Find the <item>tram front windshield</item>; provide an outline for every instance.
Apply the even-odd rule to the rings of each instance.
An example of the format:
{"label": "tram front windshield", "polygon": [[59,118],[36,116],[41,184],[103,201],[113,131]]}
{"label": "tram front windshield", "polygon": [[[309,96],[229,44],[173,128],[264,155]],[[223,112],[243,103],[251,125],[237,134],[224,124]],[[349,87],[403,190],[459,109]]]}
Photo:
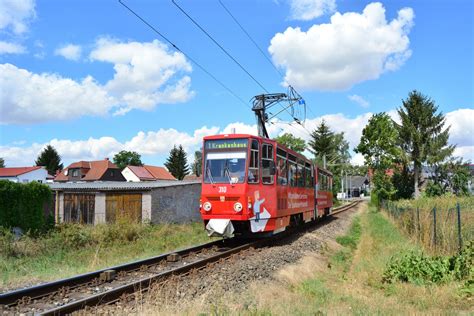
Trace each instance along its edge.
{"label": "tram front windshield", "polygon": [[232,184],[237,183],[244,183],[245,181],[246,162],[247,152],[241,151],[224,152],[220,151],[221,152],[207,152],[205,158],[205,162],[204,175],[205,183],[228,183]]}

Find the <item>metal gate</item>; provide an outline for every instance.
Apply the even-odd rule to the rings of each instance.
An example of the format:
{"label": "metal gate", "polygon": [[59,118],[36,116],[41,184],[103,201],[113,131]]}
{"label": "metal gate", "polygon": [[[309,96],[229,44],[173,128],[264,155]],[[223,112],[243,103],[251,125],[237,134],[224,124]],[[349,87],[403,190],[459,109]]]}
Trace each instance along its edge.
{"label": "metal gate", "polygon": [[117,219],[122,218],[136,222],[141,222],[142,218],[142,194],[118,193],[120,194],[107,194],[106,199],[106,223],[114,223]]}
{"label": "metal gate", "polygon": [[64,222],[68,222],[86,224],[94,224],[95,196],[94,194],[78,194],[64,193]]}

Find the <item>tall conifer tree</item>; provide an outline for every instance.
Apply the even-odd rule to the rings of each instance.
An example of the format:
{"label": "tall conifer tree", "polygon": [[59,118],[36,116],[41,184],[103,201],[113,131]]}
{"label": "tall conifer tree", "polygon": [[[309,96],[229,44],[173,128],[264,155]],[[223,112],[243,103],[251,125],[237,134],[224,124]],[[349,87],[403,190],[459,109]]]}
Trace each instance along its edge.
{"label": "tall conifer tree", "polygon": [[178,148],[176,145],[171,150],[168,158],[165,164],[169,171],[176,179],[181,180],[187,175],[189,174],[189,168],[187,164],[187,160],[186,153],[180,144]]}
{"label": "tall conifer tree", "polygon": [[420,197],[420,176],[422,165],[426,163],[432,164],[441,162],[453,153],[455,146],[448,145],[449,133],[449,127],[445,128],[445,117],[441,112],[437,113],[438,107],[432,99],[415,90],[411,92],[406,100],[402,100],[402,106],[397,110],[401,120],[401,124],[397,126],[401,140],[402,148],[406,153],[410,161],[413,165],[414,175],[414,192],[415,198]]}
{"label": "tall conifer tree", "polygon": [[61,162],[61,158],[56,150],[53,146],[49,145],[47,145],[44,150],[40,153],[35,162],[37,166],[44,166],[50,175],[55,175],[57,171],[59,171],[63,169],[63,165]]}

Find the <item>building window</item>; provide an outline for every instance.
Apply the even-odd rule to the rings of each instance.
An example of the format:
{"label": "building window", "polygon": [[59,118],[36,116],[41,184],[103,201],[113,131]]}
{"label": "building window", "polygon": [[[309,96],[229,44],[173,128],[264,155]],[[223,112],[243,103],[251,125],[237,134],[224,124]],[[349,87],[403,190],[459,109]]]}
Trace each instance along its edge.
{"label": "building window", "polygon": [[72,169],[72,176],[75,177],[79,176],[79,169]]}

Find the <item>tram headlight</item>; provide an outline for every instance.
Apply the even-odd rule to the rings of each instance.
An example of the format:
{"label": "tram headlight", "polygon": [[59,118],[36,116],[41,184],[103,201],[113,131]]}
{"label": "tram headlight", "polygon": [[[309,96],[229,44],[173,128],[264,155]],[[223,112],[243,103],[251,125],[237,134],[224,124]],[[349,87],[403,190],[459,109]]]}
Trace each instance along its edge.
{"label": "tram headlight", "polygon": [[237,212],[241,212],[243,208],[242,204],[240,202],[236,202],[234,205],[234,211]]}
{"label": "tram headlight", "polygon": [[212,206],[210,202],[205,202],[203,205],[203,209],[207,212],[211,210],[212,208]]}

